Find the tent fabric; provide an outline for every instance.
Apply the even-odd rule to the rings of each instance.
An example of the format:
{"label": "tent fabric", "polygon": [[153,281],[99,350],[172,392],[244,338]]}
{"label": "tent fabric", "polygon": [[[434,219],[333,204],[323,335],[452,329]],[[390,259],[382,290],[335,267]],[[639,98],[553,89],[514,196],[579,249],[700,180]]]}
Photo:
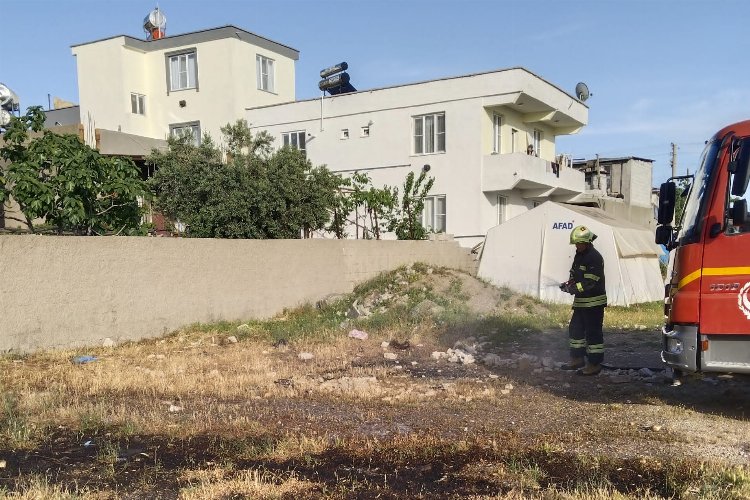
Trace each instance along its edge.
{"label": "tent fabric", "polygon": [[608,300],[608,304],[627,306],[632,304],[662,300],[664,292],[658,257],[659,253],[650,230],[616,218],[598,208],[576,206],[551,202],[548,202],[490,229],[486,236],[478,272],[479,276],[498,286],[506,286],[514,290],[552,303],[572,303],[572,296],[559,290],[559,283],[566,280],[576,248],[568,242],[570,232],[576,225],[587,225],[597,236],[594,245],[604,258]]}
{"label": "tent fabric", "polygon": [[566,208],[582,215],[601,222],[611,227],[614,235],[620,257],[629,257],[641,255],[648,256],[653,255],[657,256],[661,253],[654,241],[654,237],[651,232],[626,220],[619,219],[597,208],[571,205],[565,205]]}

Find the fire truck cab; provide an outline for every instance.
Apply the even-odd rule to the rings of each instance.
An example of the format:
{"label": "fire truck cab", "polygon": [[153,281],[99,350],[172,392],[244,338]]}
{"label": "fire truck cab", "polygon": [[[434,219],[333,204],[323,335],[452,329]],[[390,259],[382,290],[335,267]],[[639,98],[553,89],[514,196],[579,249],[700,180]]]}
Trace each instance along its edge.
{"label": "fire truck cab", "polygon": [[[684,372],[721,372],[750,373],[750,215],[748,211],[748,181],[750,177],[750,120],[724,127],[707,142],[699,166],[688,187],[684,184],[687,176],[671,178],[661,186],[656,241],[674,252],[672,270],[665,288],[665,326],[663,330],[662,360],[673,369],[676,376]],[[686,196],[680,222],[672,226],[678,196]]]}

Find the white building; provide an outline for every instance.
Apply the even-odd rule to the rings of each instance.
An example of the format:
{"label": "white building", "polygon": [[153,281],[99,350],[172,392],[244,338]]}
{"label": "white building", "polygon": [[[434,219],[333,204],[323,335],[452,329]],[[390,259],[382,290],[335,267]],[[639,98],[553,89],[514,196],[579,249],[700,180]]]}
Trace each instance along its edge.
{"label": "white building", "polygon": [[[435,181],[424,215],[425,223],[435,231],[453,234],[464,246],[472,246],[482,241],[488,229],[545,201],[570,201],[585,190],[584,174],[571,168],[568,160],[556,154],[556,136],[575,133],[588,123],[588,107],[572,95],[523,68],[501,70],[287,103],[248,107],[246,118],[255,132],[268,131],[276,140],[276,145],[292,144],[304,150],[314,165],[325,164],[329,169],[346,174],[356,171],[369,173],[375,185],[401,186],[407,173],[428,168]],[[526,154],[530,145],[534,154]]]}
{"label": "white building", "polygon": [[[122,35],[72,46],[72,52],[77,61],[80,114],[87,142],[94,145],[95,129],[163,140],[171,134],[192,134],[197,138],[208,132],[217,142],[221,139],[220,127],[244,117],[244,109],[249,106],[259,106],[295,100],[295,63],[299,55],[297,50],[234,26],[223,27],[149,40]],[[115,154],[119,151],[101,151]]]}

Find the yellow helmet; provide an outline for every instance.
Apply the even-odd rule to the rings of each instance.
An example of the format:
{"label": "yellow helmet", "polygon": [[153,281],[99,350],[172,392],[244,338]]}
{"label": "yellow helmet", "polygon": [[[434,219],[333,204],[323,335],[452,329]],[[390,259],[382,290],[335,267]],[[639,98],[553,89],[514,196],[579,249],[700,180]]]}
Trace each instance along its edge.
{"label": "yellow helmet", "polygon": [[580,225],[576,227],[571,231],[570,236],[570,244],[585,243],[592,243],[597,237],[588,227]]}

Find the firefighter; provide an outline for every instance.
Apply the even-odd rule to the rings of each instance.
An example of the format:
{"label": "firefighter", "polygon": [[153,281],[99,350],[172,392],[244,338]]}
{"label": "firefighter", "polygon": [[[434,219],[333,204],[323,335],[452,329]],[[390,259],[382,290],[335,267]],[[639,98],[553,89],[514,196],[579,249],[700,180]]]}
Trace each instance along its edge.
{"label": "firefighter", "polygon": [[577,370],[577,374],[586,376],[597,375],[601,371],[604,352],[603,333],[603,325],[604,309],[607,304],[603,257],[592,245],[597,236],[586,226],[576,226],[570,234],[570,243],[575,245],[576,251],[570,272],[570,279],[560,285],[560,289],[574,295],[573,312],[569,326],[570,361],[561,367],[567,370]]}

